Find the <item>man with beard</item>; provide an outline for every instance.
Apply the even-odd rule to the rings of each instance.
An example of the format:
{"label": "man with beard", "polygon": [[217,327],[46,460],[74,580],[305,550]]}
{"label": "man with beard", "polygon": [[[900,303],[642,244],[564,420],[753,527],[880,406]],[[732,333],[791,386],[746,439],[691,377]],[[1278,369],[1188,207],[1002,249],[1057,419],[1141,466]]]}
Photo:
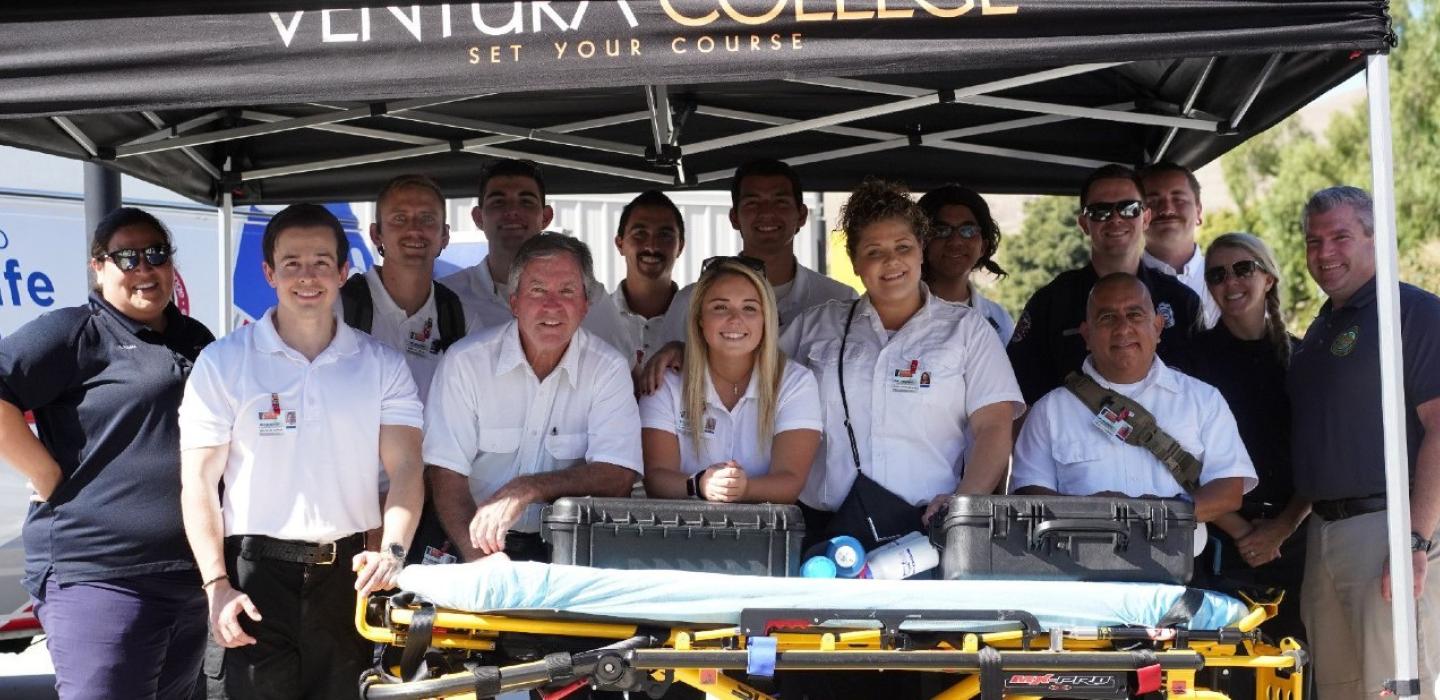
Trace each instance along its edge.
{"label": "man with beard", "polygon": [[617,249],[626,261],[626,276],[611,294],[609,301],[615,306],[622,322],[621,330],[629,344],[620,349],[632,366],[642,366],[645,359],[664,342],[660,337],[665,315],[679,290],[671,277],[676,261],[685,246],[683,214],[666,195],[656,189],[641,193],[623,208],[614,242]]}
{"label": "man with beard", "polygon": [[1145,266],[1176,278],[1197,294],[1202,302],[1204,328],[1212,328],[1220,317],[1219,305],[1208,292],[1204,278],[1205,257],[1196,243],[1195,228],[1202,223],[1201,187],[1198,180],[1189,169],[1169,161],[1160,161],[1144,168],[1141,173],[1146,207],[1151,211],[1151,221],[1146,230],[1146,246],[1142,260]]}

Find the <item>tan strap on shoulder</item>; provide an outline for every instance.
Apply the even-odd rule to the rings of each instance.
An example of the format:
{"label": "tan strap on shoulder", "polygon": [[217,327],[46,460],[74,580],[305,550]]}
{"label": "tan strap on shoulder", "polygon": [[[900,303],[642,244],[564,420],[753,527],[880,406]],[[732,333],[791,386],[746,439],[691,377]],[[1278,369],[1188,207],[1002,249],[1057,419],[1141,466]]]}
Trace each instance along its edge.
{"label": "tan strap on shoulder", "polygon": [[1093,413],[1097,415],[1107,408],[1117,413],[1122,409],[1128,413],[1132,430],[1123,440],[1128,444],[1140,446],[1152,453],[1187,491],[1192,493],[1199,489],[1199,478],[1202,466],[1201,461],[1184,449],[1180,443],[1158,426],[1153,415],[1139,403],[1128,397],[1101,386],[1090,376],[1082,372],[1072,372],[1066,377],[1065,386],[1073,394]]}

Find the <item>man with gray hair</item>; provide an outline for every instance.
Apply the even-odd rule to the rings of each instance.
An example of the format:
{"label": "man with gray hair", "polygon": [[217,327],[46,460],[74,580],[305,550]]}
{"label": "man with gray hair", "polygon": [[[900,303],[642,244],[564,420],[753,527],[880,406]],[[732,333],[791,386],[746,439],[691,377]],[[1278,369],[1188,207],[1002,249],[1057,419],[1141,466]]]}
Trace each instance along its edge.
{"label": "man with gray hair", "polygon": [[513,321],[474,332],[455,345],[442,357],[426,408],[423,454],[435,509],[463,561],[502,550],[515,559],[549,560],[539,536],[541,506],[562,496],[621,496],[627,494],[642,471],[639,415],[627,362],[618,351],[580,327],[591,303],[587,290],[594,288],[592,258],[584,243],[562,234],[541,234],[528,239],[517,251],[506,282]]}
{"label": "man with gray hair", "polygon": [[[1314,193],[1301,214],[1308,271],[1328,297],[1292,357],[1287,383],[1292,405],[1292,447],[1296,497],[1312,504],[1300,610],[1317,660],[1313,667],[1320,699],[1375,697],[1394,673],[1390,573],[1387,547],[1386,499],[1379,373],[1379,319],[1376,307],[1376,270],[1372,199],[1363,189],[1342,185]],[[1409,536],[1417,615],[1420,685],[1412,694],[1433,699],[1440,657],[1440,586],[1427,571],[1440,555],[1434,542],[1440,518],[1440,297],[1402,282],[1399,295],[1403,356],[1402,370],[1411,503]]]}

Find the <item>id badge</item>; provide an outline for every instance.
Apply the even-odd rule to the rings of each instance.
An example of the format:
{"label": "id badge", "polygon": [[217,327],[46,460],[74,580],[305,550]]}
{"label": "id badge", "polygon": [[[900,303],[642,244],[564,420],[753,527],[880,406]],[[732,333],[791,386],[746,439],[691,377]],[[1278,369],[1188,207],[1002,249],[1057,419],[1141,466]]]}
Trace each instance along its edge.
{"label": "id badge", "polygon": [[446,564],[454,563],[458,561],[457,557],[427,544],[425,548],[421,565]]}
{"label": "id badge", "polygon": [[919,359],[911,360],[907,368],[894,370],[891,379],[891,390],[903,393],[913,393],[918,391],[921,387],[919,367]]}
{"label": "id badge", "polygon": [[297,410],[285,410],[279,416],[271,417],[262,417],[258,423],[259,436],[279,436],[296,429],[298,422]]}
{"label": "id badge", "polygon": [[406,352],[420,357],[428,357],[431,353],[431,345],[429,342],[412,337],[406,341]]}
{"label": "id badge", "polygon": [[1128,422],[1129,412],[1123,409],[1118,412],[1108,407],[1102,407],[1093,420],[1093,424],[1103,432],[1124,443],[1133,431],[1133,426]]}

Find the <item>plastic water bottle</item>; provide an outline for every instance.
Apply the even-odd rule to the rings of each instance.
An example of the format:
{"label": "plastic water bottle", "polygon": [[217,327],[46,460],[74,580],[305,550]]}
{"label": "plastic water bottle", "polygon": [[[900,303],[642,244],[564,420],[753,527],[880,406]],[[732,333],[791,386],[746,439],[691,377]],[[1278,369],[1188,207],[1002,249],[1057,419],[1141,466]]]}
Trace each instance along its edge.
{"label": "plastic water bottle", "polygon": [[860,577],[887,580],[902,580],[938,567],[940,560],[940,552],[931,544],[926,534],[916,531],[871,551],[866,556],[866,566]]}
{"label": "plastic water bottle", "polygon": [[837,574],[837,570],[835,564],[829,557],[823,556],[813,556],[804,561],[800,570],[801,576],[807,578],[836,578]]}
{"label": "plastic water bottle", "polygon": [[866,553],[858,540],[852,537],[843,535],[828,539],[825,555],[834,563],[837,577],[856,578],[864,568],[866,563]]}

